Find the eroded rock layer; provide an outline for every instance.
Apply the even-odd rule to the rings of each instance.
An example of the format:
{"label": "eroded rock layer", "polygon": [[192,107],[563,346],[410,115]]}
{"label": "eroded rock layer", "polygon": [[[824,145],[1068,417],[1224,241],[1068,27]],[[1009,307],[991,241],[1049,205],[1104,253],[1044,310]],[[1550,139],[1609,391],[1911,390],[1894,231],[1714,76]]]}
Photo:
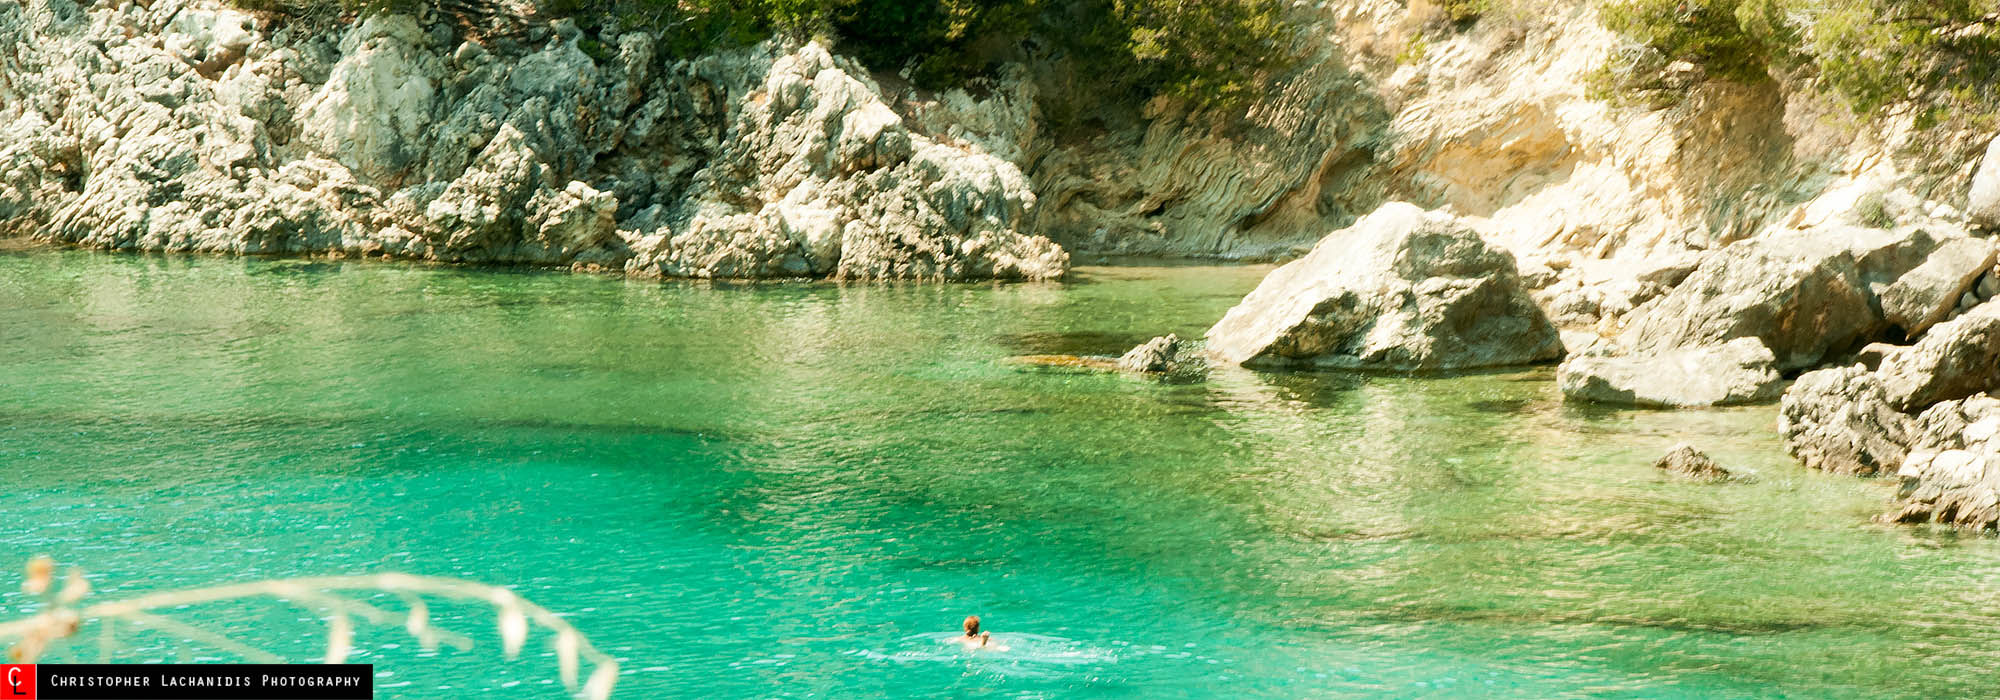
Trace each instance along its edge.
{"label": "eroded rock layer", "polygon": [[767,44],[688,61],[660,61],[649,34],[613,35],[604,50],[587,55],[575,28],[561,21],[516,40],[474,41],[437,19],[383,14],[334,31],[275,26],[240,12],[181,0],[84,6],[61,0],[0,5],[0,169],[0,225],[55,239],[108,248],[256,253],[339,253],[456,261],[559,264],[668,276],[968,279],[1047,279],[1063,274],[1068,254],[1032,231],[1036,198],[1016,165],[965,145],[946,145],[918,131],[891,109],[867,74],[816,45]]}

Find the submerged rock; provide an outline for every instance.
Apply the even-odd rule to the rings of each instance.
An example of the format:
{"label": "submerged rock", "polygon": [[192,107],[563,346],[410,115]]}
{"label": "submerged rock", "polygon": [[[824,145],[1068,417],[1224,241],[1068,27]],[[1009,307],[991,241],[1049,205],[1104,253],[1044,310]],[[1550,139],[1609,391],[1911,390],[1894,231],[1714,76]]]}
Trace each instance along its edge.
{"label": "submerged rock", "polygon": [[1022,355],[1011,358],[1012,362],[1039,366],[1123,372],[1132,374],[1155,375],[1173,374],[1186,376],[1197,375],[1206,368],[1205,359],[1177,335],[1169,334],[1154,338],[1133,348],[1121,356],[1053,354]]}
{"label": "submerged rock", "polygon": [[1711,346],[1741,337],[1756,337],[1773,352],[1778,369],[1802,369],[1879,334],[1887,324],[1872,295],[1871,284],[1888,284],[1924,261],[1936,244],[1932,235],[1919,228],[1888,230],[1832,225],[1800,230],[1781,230],[1735,243],[1709,256],[1682,282],[1650,306],[1621,336],[1623,344],[1638,351]]}
{"label": "submerged rock", "polygon": [[1702,481],[1721,481],[1735,478],[1735,474],[1724,468],[1703,452],[1687,443],[1678,443],[1654,463],[1654,467],[1679,476]]}
{"label": "submerged rock", "polygon": [[1739,338],[1717,346],[1664,350],[1609,357],[1571,356],[1557,370],[1558,387],[1567,398],[1608,404],[1656,407],[1697,407],[1756,403],[1776,398],[1783,383],[1772,354],[1757,338]]}
{"label": "submerged rock", "polygon": [[1456,218],[1393,202],[1320,241],[1309,254],[1274,271],[1208,331],[1209,349],[1224,361],[1252,366],[1288,366],[1406,370],[1439,370],[1529,364],[1559,359],[1563,352],[1560,335],[1524,289],[1511,254],[1488,244]]}
{"label": "submerged rock", "polygon": [[1010,357],[1007,361],[1019,364],[1047,367],[1085,369],[1111,371],[1124,371],[1118,359],[1102,356],[1071,355],[1065,354],[1034,354]]}
{"label": "submerged rock", "polygon": [[1975,282],[1995,264],[1994,244],[1982,239],[1956,238],[1943,243],[1923,263],[1901,276],[1881,293],[1881,304],[1888,321],[1903,329],[1908,337],[1914,338],[1947,317],[1960,306],[1961,299],[1973,293]]}
{"label": "submerged rock", "polygon": [[1162,373],[1172,371],[1180,357],[1182,350],[1182,342],[1174,333],[1154,338],[1132,349],[1119,358],[1118,363],[1119,368],[1125,371],[1143,373]]}

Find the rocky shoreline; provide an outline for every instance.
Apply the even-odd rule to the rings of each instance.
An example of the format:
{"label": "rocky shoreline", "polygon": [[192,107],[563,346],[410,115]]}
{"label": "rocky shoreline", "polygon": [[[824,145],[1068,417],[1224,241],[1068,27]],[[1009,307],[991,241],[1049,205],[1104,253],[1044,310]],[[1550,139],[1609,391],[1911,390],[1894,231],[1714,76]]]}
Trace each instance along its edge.
{"label": "rocky shoreline", "polygon": [[[1783,87],[1714,86],[1687,110],[1619,111],[1585,97],[1575,56],[1605,48],[1587,20],[1514,26],[1482,22],[1421,56],[1385,62],[1383,42],[1408,41],[1424,20],[1399,3],[1359,0],[1310,26],[1330,29],[1293,74],[1242,111],[1203,110],[1162,97],[1094,138],[1062,140],[1042,130],[1034,104],[1036,64],[1009,65],[983,93],[918,94],[815,42],[778,39],[701,57],[669,59],[644,31],[589,35],[563,19],[501,41],[469,36],[435,16],[377,15],[328,29],[288,23],[200,0],[33,0],[0,6],[0,233],[116,250],[347,256],[568,267],[646,277],[968,280],[1055,280],[1066,274],[1072,252],[1292,258],[1209,330],[1201,349],[1168,335],[1115,358],[1072,361],[1072,365],[1168,374],[1205,361],[1258,367],[1431,371],[1559,362],[1558,385],[1569,399],[1654,409],[1781,402],[1780,432],[1803,465],[1831,472],[1905,479],[1889,520],[2000,528],[2000,266],[2000,138],[1975,155],[1923,170],[1903,148],[1926,137],[1906,123],[1833,135],[1808,118],[1820,105]],[[1677,471],[1714,475],[1694,448],[1670,460]]]}
{"label": "rocky shoreline", "polygon": [[[1568,400],[1651,408],[1701,408],[1782,400],[1778,427],[1790,453],[1807,467],[1840,474],[1900,477],[1903,495],[1882,519],[1902,523],[1933,522],[1980,530],[2000,530],[2000,344],[2000,275],[1992,229],[1937,205],[1925,210],[1944,213],[1891,227],[1870,227],[1855,214],[1831,223],[1801,227],[1780,226],[1703,255],[1690,271],[1643,281],[1652,293],[1623,314],[1609,336],[1572,326],[1568,340],[1585,346],[1566,352],[1540,307],[1504,301],[1529,295],[1513,257],[1486,247],[1445,214],[1394,203],[1325,239],[1313,253],[1276,271],[1208,332],[1207,356],[1214,362],[1259,366],[1415,370],[1534,364],[1563,356],[1557,383]],[[1661,459],[1660,468],[1713,482],[1728,473],[1685,444]],[[1467,288],[1479,290],[1476,310],[1455,311]],[[2000,157],[1983,163],[1978,183],[2000,174]],[[1987,204],[1976,188],[1967,196],[1973,210]]]}
{"label": "rocky shoreline", "polygon": [[601,62],[583,52],[575,26],[556,21],[538,46],[476,42],[406,15],[376,15],[338,32],[312,32],[225,8],[168,2],[82,8],[59,1],[0,7],[0,45],[8,48],[6,127],[0,129],[0,223],[45,238],[110,249],[374,256],[444,261],[555,264],[649,276],[757,278],[811,276],[850,279],[1047,279],[1063,274],[1068,254],[1046,238],[1026,233],[1035,199],[1018,167],[997,158],[941,142],[915,130],[888,108],[866,73],[814,44],[760,47],[663,65],[643,32],[619,37],[614,56]]}

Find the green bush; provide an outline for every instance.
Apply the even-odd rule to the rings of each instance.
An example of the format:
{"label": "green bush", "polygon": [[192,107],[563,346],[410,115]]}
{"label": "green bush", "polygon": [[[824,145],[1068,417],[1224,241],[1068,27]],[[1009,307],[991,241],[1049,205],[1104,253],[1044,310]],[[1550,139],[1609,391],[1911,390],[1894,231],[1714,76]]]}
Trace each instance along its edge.
{"label": "green bush", "polygon": [[[1848,101],[1858,113],[1871,114],[1891,107],[1966,114],[1991,113],[2000,100],[2000,8],[1990,0],[1611,0],[1601,8],[1606,26],[1669,61],[1688,61],[1711,77],[1742,82],[1764,81],[1774,68],[1818,77],[1825,86]],[[1656,82],[1650,76],[1621,73],[1626,86],[1645,86]],[[1607,66],[1613,73],[1629,66]]]}
{"label": "green bush", "polygon": [[1741,82],[1753,82],[1766,79],[1773,55],[1775,41],[1781,40],[1783,24],[1770,15],[1776,8],[1766,0],[1627,0],[1605,6],[1602,15],[1605,26],[1660,53],[1667,61],[1686,61],[1702,68],[1713,77]]}
{"label": "green bush", "polygon": [[1438,4],[1445,19],[1454,24],[1466,24],[1493,10],[1493,0],[1438,0]]}
{"label": "green bush", "polygon": [[933,0],[918,2],[891,0],[847,0],[822,12],[841,49],[877,69],[896,70],[907,68],[913,81],[927,87],[952,87],[986,72],[990,58],[982,45],[991,41],[1016,39],[1028,33],[1040,8],[1041,0]]}
{"label": "green bush", "polygon": [[1810,41],[1801,46],[1828,85],[1849,99],[1857,111],[1868,112],[1899,104],[1946,111],[1991,113],[2000,100],[2000,7],[1991,0],[1848,0],[1823,9],[1813,24]]}
{"label": "green bush", "polygon": [[[1291,33],[1282,16],[1282,0],[535,0],[537,20],[572,17],[592,36],[610,28],[653,32],[667,57],[683,57],[758,41],[777,33],[823,37],[876,70],[904,72],[920,87],[938,89],[959,86],[988,73],[1002,61],[1020,57],[1016,49],[1025,39],[1056,48],[1092,98],[1142,99],[1159,94],[1174,94],[1208,106],[1248,96],[1256,81],[1285,65]],[[350,16],[383,11],[410,12],[426,2],[452,15],[505,7],[486,0],[234,0],[244,7],[301,15],[304,8]],[[598,43],[585,48],[595,57],[609,57],[609,48]],[[1484,3],[1489,0],[1450,0],[1459,3]]]}

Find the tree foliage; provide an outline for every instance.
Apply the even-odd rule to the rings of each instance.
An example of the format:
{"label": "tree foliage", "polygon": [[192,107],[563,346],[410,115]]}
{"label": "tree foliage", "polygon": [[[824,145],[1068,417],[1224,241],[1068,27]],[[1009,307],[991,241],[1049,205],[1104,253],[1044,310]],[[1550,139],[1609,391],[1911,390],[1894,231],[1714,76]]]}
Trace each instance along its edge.
{"label": "tree foliage", "polygon": [[[1741,82],[1766,80],[1773,70],[1800,70],[1815,76],[1864,115],[1897,106],[1932,111],[1990,111],[2000,100],[2000,7],[1991,0],[1608,0],[1602,14],[1605,25],[1667,61],[1684,61],[1702,69],[1710,77]],[[1629,76],[1637,83],[1647,83],[1647,76]]]}
{"label": "tree foliage", "polygon": [[990,72],[993,65],[1010,57],[1008,49],[1029,37],[1059,48],[1106,93],[1171,93],[1206,102],[1224,101],[1245,95],[1255,78],[1283,65],[1289,37],[1279,0],[613,0],[608,4],[581,0],[544,0],[542,11],[551,16],[572,16],[587,24],[657,31],[670,52],[683,55],[752,42],[777,33],[822,36],[875,69],[907,73],[917,85],[933,88],[953,87]]}

